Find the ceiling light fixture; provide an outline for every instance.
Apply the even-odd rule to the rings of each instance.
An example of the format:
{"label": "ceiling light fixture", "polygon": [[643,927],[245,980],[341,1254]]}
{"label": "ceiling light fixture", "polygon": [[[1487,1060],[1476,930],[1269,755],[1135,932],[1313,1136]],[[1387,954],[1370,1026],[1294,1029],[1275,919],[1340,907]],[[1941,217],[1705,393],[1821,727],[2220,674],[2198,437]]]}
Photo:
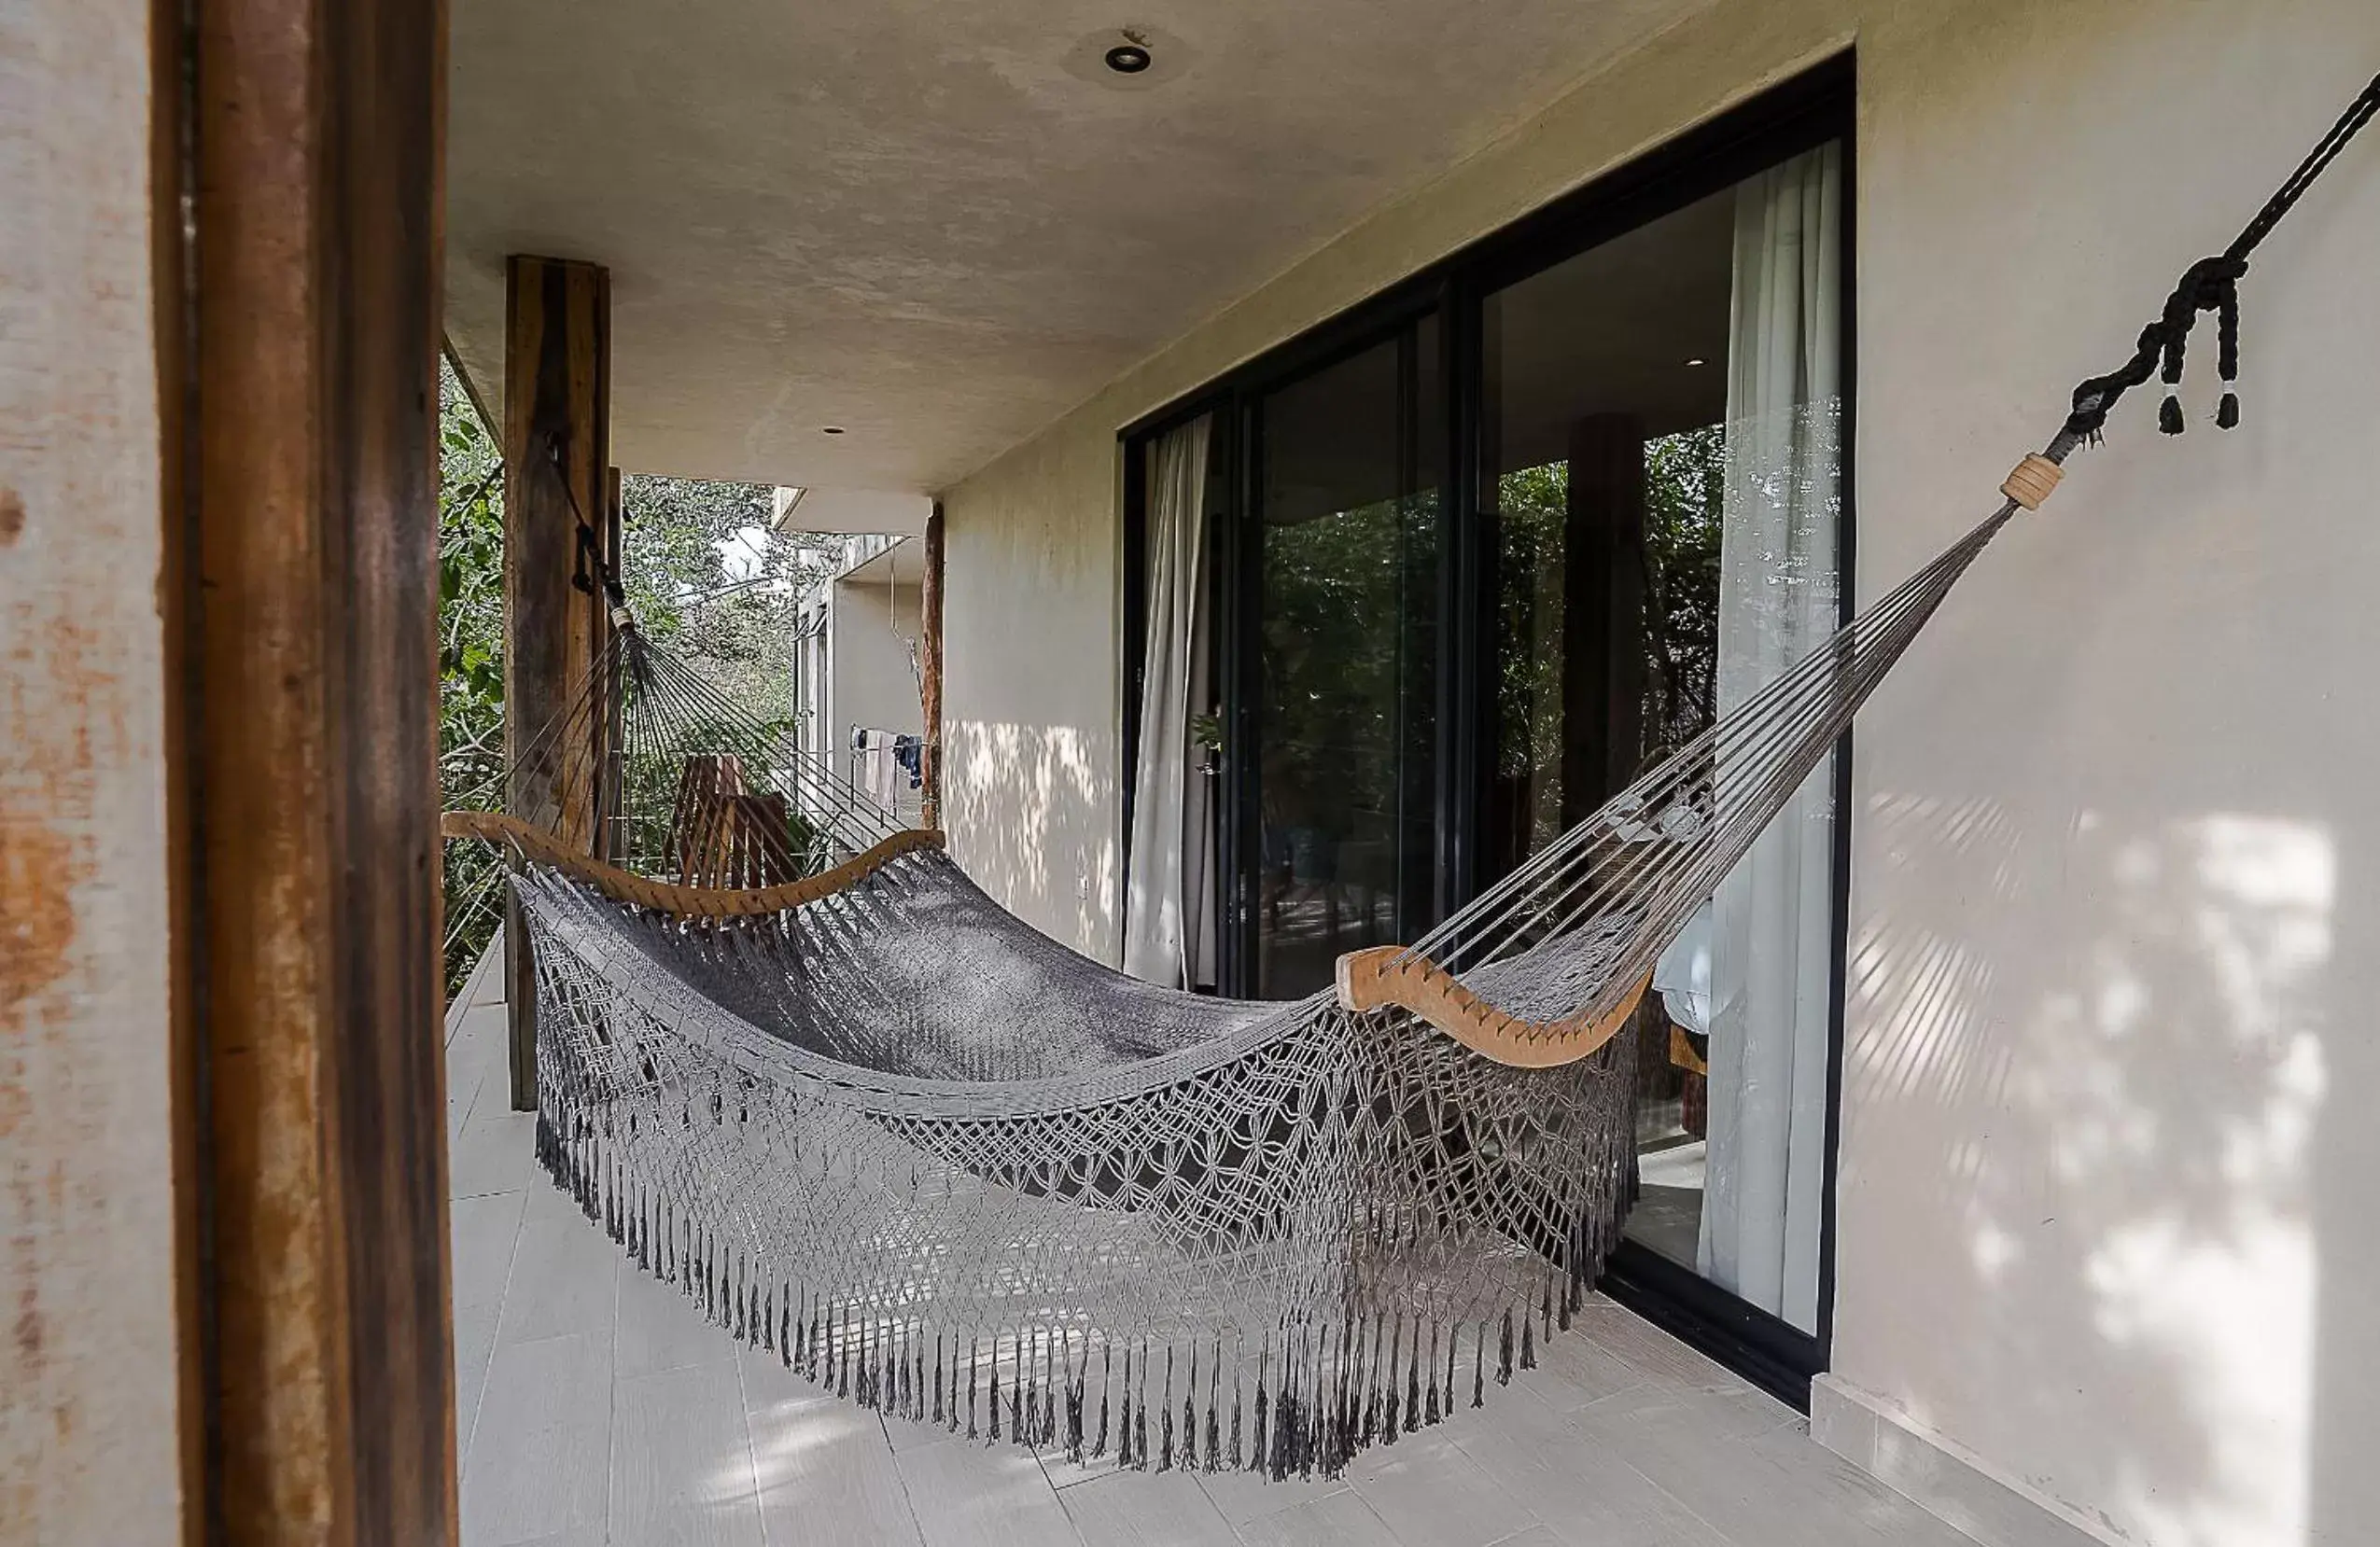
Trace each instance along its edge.
{"label": "ceiling light fixture", "polygon": [[1153,57],[1146,45],[1146,38],[1127,29],[1123,33],[1126,42],[1108,49],[1103,55],[1104,63],[1109,70],[1120,75],[1132,76],[1146,72],[1153,64]]}
{"label": "ceiling light fixture", "polygon": [[821,433],[831,436],[840,436],[846,433],[845,427],[834,425],[823,426]]}
{"label": "ceiling light fixture", "polygon": [[1687,357],[1683,363],[1689,368],[1700,368],[1707,365],[1707,360],[1701,356]]}

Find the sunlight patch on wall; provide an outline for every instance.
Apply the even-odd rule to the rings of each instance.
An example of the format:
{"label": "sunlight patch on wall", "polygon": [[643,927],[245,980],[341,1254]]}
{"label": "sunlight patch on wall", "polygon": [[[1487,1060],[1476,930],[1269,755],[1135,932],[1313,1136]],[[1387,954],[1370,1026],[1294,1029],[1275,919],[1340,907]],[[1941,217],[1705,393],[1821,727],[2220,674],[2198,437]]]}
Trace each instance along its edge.
{"label": "sunlight patch on wall", "polygon": [[1113,736],[1072,728],[955,719],[945,724],[945,826],[959,863],[990,896],[1064,944],[1103,960],[1113,960],[1115,949],[1119,854],[1101,773],[1114,761]]}
{"label": "sunlight patch on wall", "polygon": [[2317,1265],[2312,1231],[2312,1136],[2326,1090],[2317,990],[2331,955],[2336,862],[2326,830],[2279,818],[2219,815],[2183,822],[2120,847],[2111,869],[2119,889],[2136,898],[2122,916],[2160,920],[2174,932],[2167,941],[2135,939],[2106,954],[2086,1034],[2140,1044],[2132,1059],[2097,1065],[2105,1080],[2141,1079],[2163,1052],[2159,998],[2171,1006],[2174,984],[2140,971],[2170,949],[2190,955],[2199,1035],[2175,1044],[2174,1088],[2212,1081],[2229,1099],[2152,1103],[2110,1088],[2091,1103],[2107,1121],[2097,1133],[2080,1124],[2063,1137],[2055,1161],[2078,1189],[2148,1166],[2172,1182],[2097,1236],[2085,1267],[2096,1331],[2113,1347],[2158,1351],[2189,1425],[2209,1438],[2200,1486],[2178,1494],[2135,1477],[2125,1510],[2158,1542],[2211,1546],[2303,1540],[2307,1522]]}

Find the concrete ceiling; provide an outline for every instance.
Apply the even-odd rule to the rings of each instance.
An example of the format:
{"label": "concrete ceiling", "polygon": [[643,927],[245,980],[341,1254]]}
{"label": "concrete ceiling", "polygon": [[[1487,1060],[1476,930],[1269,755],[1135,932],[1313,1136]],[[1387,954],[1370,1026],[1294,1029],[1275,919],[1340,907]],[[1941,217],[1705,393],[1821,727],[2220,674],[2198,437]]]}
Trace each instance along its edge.
{"label": "concrete ceiling", "polygon": [[[1538,108],[1594,66],[1705,0],[1229,0],[1116,7],[1091,0],[454,0],[448,205],[448,328],[459,357],[486,397],[501,390],[504,256],[525,251],[607,263],[614,285],[614,455],[625,468],[835,489],[935,491],[1015,445],[1171,339],[1267,280],[1393,194],[1421,184]],[[1149,35],[1157,66],[1127,81],[1098,65],[1120,25]]]}

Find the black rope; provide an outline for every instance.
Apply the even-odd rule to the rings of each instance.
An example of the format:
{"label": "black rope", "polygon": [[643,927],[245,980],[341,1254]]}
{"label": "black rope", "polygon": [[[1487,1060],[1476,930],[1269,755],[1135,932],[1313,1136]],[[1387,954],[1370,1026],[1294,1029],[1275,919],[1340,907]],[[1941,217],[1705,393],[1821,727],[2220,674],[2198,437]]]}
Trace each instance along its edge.
{"label": "black rope", "polygon": [[[572,582],[574,589],[593,594],[599,578],[603,592],[615,609],[626,608],[626,594],[620,575],[577,498],[565,467],[561,438],[557,434],[548,439],[549,463],[576,521],[577,559]],[[623,625],[633,628],[633,619]]]}
{"label": "black rope", "polygon": [[2177,394],[2189,337],[2202,313],[2218,314],[2218,364],[2224,388],[2216,421],[2222,429],[2238,424],[2238,280],[2246,273],[2251,255],[2358,133],[2380,114],[2380,75],[2375,77],[2224,251],[2192,264],[2171,293],[2159,318],[2141,331],[2134,356],[2116,371],[2082,382],[2074,391],[2071,414],[2047,455],[2058,462],[2077,444],[2096,441],[2110,411],[2125,391],[2159,374],[2167,391],[2160,411],[2160,428],[2166,434],[2181,434],[2186,426]]}

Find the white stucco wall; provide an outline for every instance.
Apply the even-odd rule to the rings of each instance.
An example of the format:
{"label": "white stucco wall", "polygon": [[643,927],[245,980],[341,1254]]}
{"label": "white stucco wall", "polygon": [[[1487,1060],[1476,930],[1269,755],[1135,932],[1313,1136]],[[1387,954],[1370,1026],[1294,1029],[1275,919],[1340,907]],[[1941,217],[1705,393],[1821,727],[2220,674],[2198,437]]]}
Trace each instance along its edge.
{"label": "white stucco wall", "polygon": [[[2110,1538],[2173,1547],[2367,1540],[2380,1489],[2360,1442],[2380,1428],[2380,1212],[2359,1200],[2380,1165],[2380,1126],[2363,1114],[2380,1078],[2380,733],[2371,664],[2380,658],[2379,566],[2380,141],[2360,146],[2269,245],[2246,285],[2244,428],[2212,430],[2211,337],[2195,355],[2187,438],[2153,434],[2153,395],[2127,402],[2109,449],[2081,456],[2050,513],[2009,531],[1859,723],[1835,1334],[1835,1373],[1846,1387]],[[1058,425],[948,492],[948,819],[959,858],[1000,897],[1069,943],[1112,956],[1115,941],[1118,426],[1855,36],[1859,49],[1858,590],[1877,595],[1981,512],[2008,465],[2053,428],[2072,382],[2119,359],[2182,266],[2224,242],[2380,62],[2380,7],[2367,0],[1722,0],[1623,60],[1506,139],[1376,216],[1132,372]]]}
{"label": "white stucco wall", "polygon": [[1113,961],[1119,953],[1120,826],[1119,474],[1114,430],[1132,416],[1093,405],[953,492],[945,507],[944,815],[954,855],[978,883],[1029,921],[1077,950]]}
{"label": "white stucco wall", "polygon": [[835,585],[833,652],[834,734],[847,752],[853,724],[915,734],[923,726],[919,687],[909,648],[919,637],[919,592],[915,584],[882,585],[840,581]]}
{"label": "white stucco wall", "polygon": [[165,1544],[182,1539],[166,862],[163,630],[159,609],[162,525],[151,233],[151,7],[143,0],[14,0],[0,8],[0,1541]]}

